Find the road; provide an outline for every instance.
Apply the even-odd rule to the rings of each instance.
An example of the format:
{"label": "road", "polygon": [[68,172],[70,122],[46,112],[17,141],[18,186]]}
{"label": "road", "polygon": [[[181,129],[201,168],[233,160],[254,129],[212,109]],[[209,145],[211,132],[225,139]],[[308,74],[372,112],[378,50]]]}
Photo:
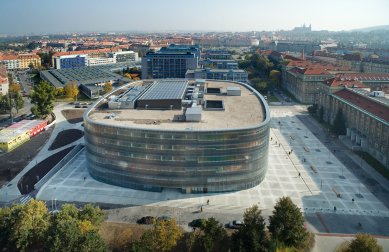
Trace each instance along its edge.
{"label": "road", "polygon": [[25,71],[21,71],[23,72],[19,72],[17,75],[19,79],[20,83],[19,83],[22,87],[22,91],[25,95],[29,95],[32,87],[32,83],[30,75]]}

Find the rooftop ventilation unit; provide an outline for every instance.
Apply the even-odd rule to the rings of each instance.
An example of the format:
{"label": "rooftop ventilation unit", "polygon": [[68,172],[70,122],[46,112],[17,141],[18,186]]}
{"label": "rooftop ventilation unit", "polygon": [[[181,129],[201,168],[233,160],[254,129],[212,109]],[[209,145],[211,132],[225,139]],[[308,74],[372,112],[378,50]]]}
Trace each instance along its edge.
{"label": "rooftop ventilation unit", "polygon": [[241,91],[240,87],[230,86],[232,87],[227,87],[227,96],[241,96]]}
{"label": "rooftop ventilation unit", "polygon": [[201,120],[201,116],[202,112],[201,107],[197,106],[193,106],[191,107],[186,109],[185,115],[186,119],[186,121],[193,122],[200,122]]}

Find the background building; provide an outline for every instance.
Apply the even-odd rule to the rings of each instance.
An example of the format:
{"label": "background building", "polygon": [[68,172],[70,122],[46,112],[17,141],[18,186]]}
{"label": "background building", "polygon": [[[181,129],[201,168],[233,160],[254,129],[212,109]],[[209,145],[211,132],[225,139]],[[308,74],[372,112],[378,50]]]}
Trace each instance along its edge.
{"label": "background building", "polygon": [[7,70],[5,65],[1,64],[0,65],[0,94],[3,95],[7,94],[8,92],[9,86]]}
{"label": "background building", "polygon": [[55,53],[52,58],[52,64],[55,69],[70,68],[74,68],[88,66],[93,66],[118,63],[135,62],[139,61],[138,53],[131,51],[118,51],[122,49],[117,48],[98,49],[78,51],[60,52]]}
{"label": "background building", "polygon": [[39,56],[35,54],[10,54],[8,55],[0,55],[0,63],[4,64],[8,70],[24,69],[28,69],[31,65],[36,68],[41,66],[41,60]]}
{"label": "background building", "polygon": [[54,59],[54,63],[53,67],[56,69],[63,69],[70,68],[85,67],[87,64],[87,55],[85,54],[76,54],[74,55],[67,55],[55,56]]}
{"label": "background building", "polygon": [[39,76],[57,88],[63,88],[68,82],[76,81],[79,86],[80,91],[84,93],[87,97],[92,98],[98,98],[103,92],[103,87],[107,81],[114,85],[121,83],[127,83],[131,80],[120,75],[114,72],[121,71],[129,67],[135,67],[135,63],[118,63],[114,64],[86,67],[74,68],[56,69],[41,71]]}
{"label": "background building", "polygon": [[[268,106],[262,96],[249,85],[232,82],[205,81],[191,82],[183,80],[163,80],[150,83],[141,81],[132,83],[112,93],[116,96],[106,97],[89,109],[84,115],[86,154],[89,172],[95,179],[111,184],[143,190],[158,191],[169,188],[188,193],[203,192],[220,192],[247,189],[259,184],[265,177],[267,166],[270,115]],[[108,103],[108,109],[96,110],[96,106],[101,108],[104,103]],[[217,95],[226,91],[228,95]],[[176,107],[176,101],[180,102]],[[135,110],[131,108],[135,104]]]}
{"label": "background building", "polygon": [[168,47],[164,47],[160,50],[156,52],[148,52],[142,59],[142,79],[146,79],[177,78],[185,78],[185,74],[188,69],[193,69],[197,68],[200,56],[200,49],[198,46],[180,45],[171,45]]}
{"label": "background building", "polygon": [[191,69],[186,72],[185,77],[185,78],[192,79],[200,79],[221,80],[225,80],[241,82],[247,82],[248,80],[248,74],[245,70],[239,69],[221,69],[203,68],[200,68],[192,70]]}
{"label": "background building", "polygon": [[329,94],[320,94],[319,106],[323,108],[323,119],[329,123],[333,122],[339,110],[341,110],[344,118],[347,129],[347,136],[351,141],[354,150],[362,150],[368,152],[389,170],[389,100],[385,98],[383,92],[378,96],[374,96],[371,92],[367,91],[362,88],[351,88],[343,87],[342,89]]}

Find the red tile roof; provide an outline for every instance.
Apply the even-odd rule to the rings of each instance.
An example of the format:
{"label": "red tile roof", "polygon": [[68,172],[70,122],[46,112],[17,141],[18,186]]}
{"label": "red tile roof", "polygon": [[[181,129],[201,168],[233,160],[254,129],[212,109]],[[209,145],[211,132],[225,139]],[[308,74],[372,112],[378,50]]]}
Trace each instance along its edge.
{"label": "red tile roof", "polygon": [[53,56],[53,57],[58,56],[70,55],[81,54],[101,53],[117,52],[118,50],[118,48],[114,47],[116,48],[111,48],[97,49],[87,50],[77,51],[59,52],[55,53]]}
{"label": "red tile roof", "polygon": [[17,60],[18,58],[18,56],[17,55],[9,54],[2,54],[4,55],[0,55],[0,60]]}
{"label": "red tile roof", "polygon": [[15,60],[23,58],[41,58],[37,55],[32,53],[28,54],[18,54],[20,55],[14,54],[4,54],[0,55],[0,60]]}
{"label": "red tile roof", "polygon": [[389,122],[389,107],[375,101],[374,100],[362,95],[358,94],[347,89],[343,89],[334,93],[334,95],[339,97],[364,110],[369,112],[374,115],[388,122]]}
{"label": "red tile roof", "polygon": [[312,67],[306,68],[296,67],[290,70],[290,71],[295,73],[307,75],[328,75],[330,74],[326,69],[322,68],[310,68]]}
{"label": "red tile roof", "polygon": [[305,60],[304,61],[300,60],[293,60],[295,61],[290,61],[287,65],[287,67],[291,68],[292,67],[304,67],[324,69],[330,71],[347,71],[351,70],[346,66],[343,66],[335,65],[327,63],[328,64],[322,63],[313,63],[309,61]]}
{"label": "red tile roof", "polygon": [[349,87],[362,88],[366,88],[367,86],[361,82],[356,80],[350,80],[342,79],[338,77],[336,77],[324,81],[324,82],[327,86],[334,87]]}
{"label": "red tile roof", "polygon": [[342,74],[338,74],[337,76],[344,79],[349,80],[368,81],[389,81],[389,74],[387,73],[344,73]]}

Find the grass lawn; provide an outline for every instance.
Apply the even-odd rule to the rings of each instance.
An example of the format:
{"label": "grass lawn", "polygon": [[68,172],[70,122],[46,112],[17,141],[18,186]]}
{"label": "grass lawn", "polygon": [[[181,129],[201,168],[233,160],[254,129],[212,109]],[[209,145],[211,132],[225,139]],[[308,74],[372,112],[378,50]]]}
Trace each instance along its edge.
{"label": "grass lawn", "polygon": [[279,102],[279,100],[277,99],[278,98],[272,95],[268,95],[267,97],[267,101],[270,102]]}
{"label": "grass lawn", "polygon": [[389,180],[389,170],[384,167],[381,163],[368,153],[366,152],[358,151],[357,154],[363,159],[378,172],[388,180]]}

